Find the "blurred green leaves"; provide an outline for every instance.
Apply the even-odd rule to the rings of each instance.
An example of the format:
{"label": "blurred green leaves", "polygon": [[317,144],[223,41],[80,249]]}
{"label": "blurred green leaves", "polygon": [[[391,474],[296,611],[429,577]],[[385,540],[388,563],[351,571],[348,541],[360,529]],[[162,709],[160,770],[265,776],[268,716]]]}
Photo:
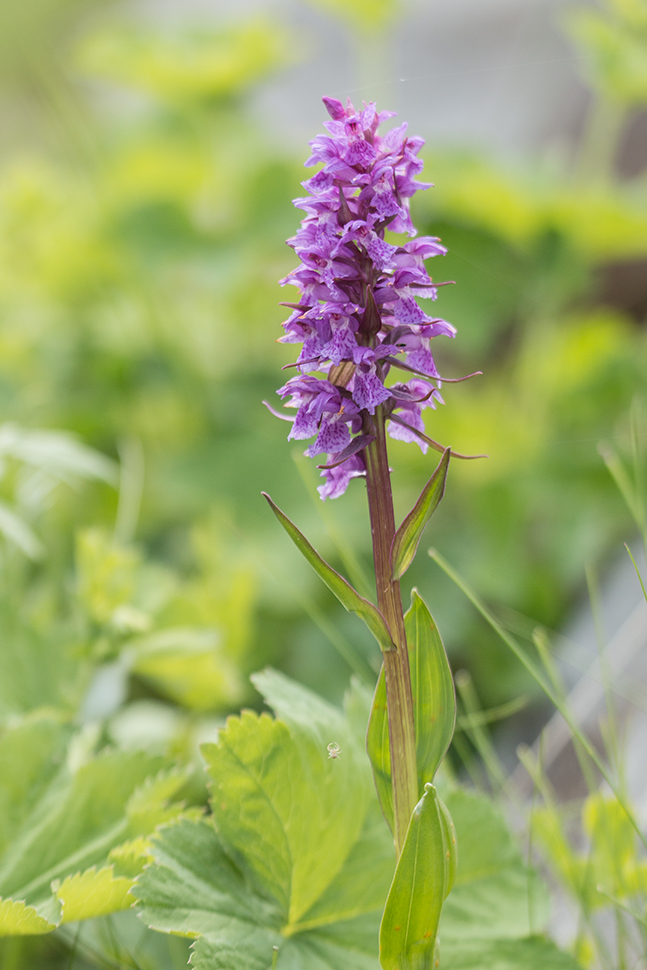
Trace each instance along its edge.
{"label": "blurred green leaves", "polygon": [[348,22],[354,27],[364,33],[374,33],[378,34],[385,30],[398,14],[399,6],[398,0],[307,0],[307,2]]}
{"label": "blurred green leaves", "polygon": [[[159,823],[177,817],[184,806],[171,800],[187,779],[181,772],[160,773],[165,761],[140,753],[106,753],[93,757],[91,738],[73,734],[53,716],[33,717],[4,730],[0,740],[0,893],[4,900],[0,912],[0,935],[30,935],[51,931],[62,922],[90,918],[128,907],[134,902],[129,894],[133,879],[119,874],[109,862],[111,850],[135,837],[147,836]],[[138,849],[143,861],[147,855],[145,837]]]}
{"label": "blurred green leaves", "polygon": [[192,31],[186,29],[170,31],[165,34],[133,27],[109,28],[93,34],[81,44],[78,56],[79,65],[83,71],[145,92],[173,105],[188,105],[235,96],[265,76],[269,70],[284,65],[292,56],[285,32],[269,22],[260,19],[227,29],[209,30],[203,26]]}
{"label": "blurred green leaves", "polygon": [[565,20],[569,31],[585,54],[585,73],[605,95],[624,105],[639,106],[647,103],[647,4],[642,0],[605,0],[599,10],[576,7],[568,11]]}

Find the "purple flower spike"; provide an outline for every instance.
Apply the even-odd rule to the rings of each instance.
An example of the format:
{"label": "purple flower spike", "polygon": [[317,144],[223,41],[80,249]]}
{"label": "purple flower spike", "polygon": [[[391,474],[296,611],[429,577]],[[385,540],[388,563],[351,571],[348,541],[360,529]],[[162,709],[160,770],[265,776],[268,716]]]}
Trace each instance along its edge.
{"label": "purple flower spike", "polygon": [[[341,496],[352,478],[365,475],[364,443],[372,439],[376,409],[387,418],[390,437],[417,442],[425,452],[427,446],[413,431],[425,432],[422,411],[442,402],[439,377],[429,343],[438,335],[455,336],[455,329],[448,322],[425,313],[416,298],[436,299],[436,290],[423,261],[446,252],[436,237],[416,237],[409,213],[409,197],[430,185],[416,181],[423,167],[418,155],[424,141],[407,135],[406,123],[381,136],[378,127],[393,114],[366,103],[360,111],[333,98],[322,99],[331,120],[325,123],[326,132],[310,142],[312,153],[305,166],[323,166],[303,184],[308,195],[293,202],[304,214],[299,231],[289,242],[301,262],[280,284],[295,286],[299,291],[281,341],[303,344],[296,364],[299,373],[277,391],[297,412],[289,437],[296,439],[316,438],[304,454],[312,457],[324,453],[329,457],[321,474],[326,481],[319,489],[322,499]],[[385,383],[393,365],[422,376],[403,383]],[[411,237],[402,245],[384,239],[385,229]]]}

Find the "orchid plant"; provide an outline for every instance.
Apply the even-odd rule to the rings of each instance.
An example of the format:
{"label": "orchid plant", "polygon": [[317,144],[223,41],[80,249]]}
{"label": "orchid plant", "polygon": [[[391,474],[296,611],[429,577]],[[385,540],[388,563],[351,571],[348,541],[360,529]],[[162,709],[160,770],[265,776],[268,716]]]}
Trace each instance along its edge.
{"label": "orchid plant", "polygon": [[[431,353],[430,340],[439,335],[454,337],[456,332],[449,322],[423,312],[415,297],[435,299],[438,291],[425,266],[425,260],[446,252],[436,237],[416,237],[407,201],[427,184],[415,181],[423,167],[418,155],[423,139],[408,136],[406,123],[380,136],[378,127],[393,115],[369,104],[360,111],[333,98],[323,98],[331,120],[326,123],[328,134],[314,139],[306,166],[323,165],[304,185],[308,195],[293,204],[306,212],[299,231],[289,242],[301,262],[282,282],[300,290],[282,340],[303,344],[295,365],[299,373],[277,392],[296,411],[289,439],[314,439],[305,456],[326,455],[319,491],[322,499],[340,497],[352,478],[365,477],[373,543],[377,606],[364,599],[326,563],[266,494],[268,501],[289,535],[342,603],[364,619],[383,651],[383,670],[377,686],[368,731],[368,751],[383,813],[392,830],[398,863],[380,928],[380,958],[384,970],[426,964],[434,950],[442,902],[453,884],[456,866],[456,840],[452,820],[431,783],[451,740],[456,719],[453,682],[444,649],[426,606],[414,591],[411,622],[422,626],[412,637],[402,606],[400,579],[414,558],[422,532],[443,495],[451,450],[428,438],[421,412],[441,402],[441,378]],[[407,517],[396,532],[386,436],[442,451],[442,459]],[[417,676],[412,684],[410,654],[423,639],[429,653],[412,664]],[[386,241],[386,230],[410,237],[403,245]],[[408,379],[387,383],[391,370],[399,370]]]}
{"label": "orchid plant", "polygon": [[[285,281],[300,289],[283,339],[303,343],[295,375],[278,393],[296,409],[290,438],[315,438],[306,454],[324,454],[322,499],[341,496],[352,478],[366,479],[376,573],[376,604],[361,595],[325,561],[267,495],[275,515],[306,559],[347,609],[360,615],[380,646],[385,660],[372,698],[361,683],[353,681],[340,710],[277,671],[265,670],[251,679],[272,713],[243,710],[218,731],[217,741],[200,746],[209,785],[209,809],[191,794],[190,771],[161,756],[102,749],[98,732],[74,729],[70,714],[43,708],[0,734],[0,801],[4,806],[0,837],[0,938],[59,934],[71,947],[92,946],[94,921],[118,919],[125,933],[132,933],[133,909],[149,929],[193,939],[190,961],[194,970],[376,970],[378,959],[383,970],[434,970],[440,962],[452,970],[574,970],[575,963],[540,934],[548,915],[548,896],[541,882],[526,864],[491,799],[454,783],[449,770],[436,775],[453,736],[456,714],[454,685],[445,650],[429,610],[415,589],[404,614],[399,582],[413,560],[425,526],[443,495],[451,452],[426,435],[421,412],[440,403],[441,380],[429,347],[433,336],[455,334],[449,323],[422,313],[416,297],[437,294],[423,261],[444,251],[436,238],[416,239],[407,204],[418,187],[420,140],[407,137],[405,125],[381,137],[377,128],[389,115],[327,99],[329,134],[314,141],[311,163],[324,165],[306,184],[303,227],[291,242],[302,263]],[[165,630],[126,641],[133,670],[185,702],[201,706],[211,662],[190,641],[187,657],[174,656]],[[82,544],[80,591],[95,622],[141,622],[141,612],[122,599],[124,568],[134,557],[94,532]],[[396,530],[385,435],[440,450],[442,458],[410,513]],[[410,236],[402,245],[385,239],[386,230]],[[403,372],[404,381],[388,380],[395,368]]]}

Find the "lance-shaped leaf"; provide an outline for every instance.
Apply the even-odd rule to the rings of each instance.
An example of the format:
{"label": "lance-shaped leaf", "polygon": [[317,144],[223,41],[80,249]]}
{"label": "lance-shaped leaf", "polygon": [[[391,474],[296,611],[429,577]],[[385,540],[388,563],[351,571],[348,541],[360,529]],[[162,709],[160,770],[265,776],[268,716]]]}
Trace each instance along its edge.
{"label": "lance-shaped leaf", "polygon": [[301,553],[347,611],[357,613],[362,619],[377,641],[382,651],[388,651],[396,649],[385,621],[380,611],[369,601],[362,596],[324,560],[293,523],[276,505],[267,493],[261,492],[280,523]]}
{"label": "lance-shaped leaf", "polygon": [[447,448],[444,452],[440,462],[421,493],[414,507],[401,524],[393,540],[391,552],[392,579],[397,580],[404,574],[413,561],[424,530],[430,518],[444,495],[451,449]]}
{"label": "lance-shaped leaf", "polygon": [[455,877],[457,858],[455,833],[449,812],[440,800],[433,785],[425,785],[425,793],[413,812],[402,851],[387,900],[380,929],[380,962],[383,970],[433,970],[436,940],[442,905],[452,886]]}
{"label": "lance-shaped leaf", "polygon": [[388,727],[387,699],[384,666],[382,666],[376,686],[368,726],[366,740],[367,751],[373,771],[374,781],[381,809],[385,819],[392,832],[394,828],[394,812],[391,767],[390,746]]}
{"label": "lance-shaped leaf", "polygon": [[432,781],[450,745],[455,726],[456,710],[455,690],[451,670],[440,634],[428,608],[415,587],[411,594],[411,606],[405,617],[405,625],[409,654],[413,694],[419,792],[423,792],[425,784]]}
{"label": "lance-shaped leaf", "polygon": [[[418,784],[419,796],[423,792],[425,784],[432,781],[451,741],[455,725],[456,709],[454,686],[450,667],[443,644],[430,612],[415,588],[411,595],[411,606],[405,616],[405,622],[414,706]],[[376,687],[367,734],[367,749],[373,769],[376,788],[384,816],[392,828],[393,820],[392,787],[385,676],[382,670]]]}

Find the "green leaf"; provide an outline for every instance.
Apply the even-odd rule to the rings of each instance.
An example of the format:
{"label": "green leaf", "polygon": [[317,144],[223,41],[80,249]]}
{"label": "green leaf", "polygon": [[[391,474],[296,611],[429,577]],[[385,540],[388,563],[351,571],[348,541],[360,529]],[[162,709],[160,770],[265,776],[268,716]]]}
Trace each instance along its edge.
{"label": "green leaf", "polygon": [[0,895],[6,897],[3,906],[4,932],[39,933],[47,931],[43,918],[52,930],[60,922],[102,915],[132,905],[133,898],[128,896],[132,879],[115,873],[112,866],[106,865],[111,849],[138,835],[149,834],[158,823],[177,817],[183,806],[167,802],[185,781],[185,773],[165,772],[152,778],[166,762],[140,753],[111,752],[77,765],[85,746],[57,721],[44,716],[17,724],[0,735]]}
{"label": "green leaf", "polygon": [[[256,686],[284,720],[280,721],[246,712],[239,718],[230,718],[216,745],[204,746],[213,782],[211,800],[216,826],[184,820],[161,831],[150,847],[156,864],[143,871],[133,890],[143,906],[143,918],[155,929],[202,935],[192,958],[196,968],[270,968],[273,944],[280,945],[279,968],[317,967],[321,970],[375,970],[379,921],[394,870],[393,844],[372,792],[370,770],[355,721],[363,699],[355,689],[350,696],[351,718],[276,671],[267,670],[253,677]],[[339,757],[330,760],[326,746],[333,740],[341,746]]]}
{"label": "green leaf", "polygon": [[272,944],[280,942],[281,913],[277,904],[257,894],[226,852],[212,824],[208,821],[183,819],[166,827],[153,839],[152,852],[156,864],[144,870],[133,888],[133,894],[140,901],[141,917],[152,929],[189,936],[202,935],[217,942],[223,929],[243,934],[243,939],[261,927],[268,932],[270,960]]}
{"label": "green leaf", "polygon": [[454,730],[456,714],[456,705],[453,678],[442,640],[428,608],[414,587],[411,593],[411,606],[405,617],[405,626],[409,650],[414,706],[419,793],[424,790],[425,784],[432,781],[450,745]]}
{"label": "green leaf", "polygon": [[487,940],[521,938],[533,935],[543,929],[548,917],[548,896],[544,886],[533,872],[526,867],[501,815],[487,797],[457,788],[446,795],[445,800],[453,819],[460,848],[455,885],[444,905],[441,919],[440,934],[444,951],[446,944],[458,945],[469,939]]}
{"label": "green leaf", "polygon": [[[391,919],[411,889],[411,878],[400,892],[392,887],[394,864],[393,844],[368,781],[368,765],[361,759],[361,713],[369,704],[357,686],[346,700],[347,715],[276,672],[268,670],[254,676],[254,683],[282,720],[251,714],[228,721],[221,753],[207,750],[213,776],[212,805],[214,820],[183,818],[157,831],[146,850],[150,863],[138,877],[131,893],[138,899],[142,918],[153,929],[197,938],[190,963],[198,970],[270,970],[277,946],[276,970],[377,970],[380,919],[389,893]],[[546,941],[527,938],[543,930],[547,915],[545,890],[525,867],[500,814],[486,797],[456,789],[445,795],[461,847],[455,886],[444,905],[440,925],[445,965],[470,970],[538,970],[540,956],[544,956],[546,970],[572,970],[573,964]],[[435,933],[436,909],[451,880],[452,858],[441,858],[444,845],[452,843],[451,825],[433,788],[424,797],[434,810],[435,835],[427,824],[415,846],[420,855],[437,853],[437,866],[424,865],[413,875],[423,883],[412,887],[428,901],[414,911],[408,948],[434,956],[427,932]],[[341,861],[331,858],[349,827],[343,813],[349,805],[362,820]],[[326,758],[329,739],[341,744],[339,759]],[[431,878],[435,871],[440,888],[429,904]],[[298,920],[290,919],[289,906],[304,910]],[[416,925],[424,943],[414,944]],[[307,895],[317,896],[305,911]],[[368,792],[367,806],[363,800],[364,783]],[[305,885],[306,871],[313,886]]]}
{"label": "green leaf", "polygon": [[367,732],[366,743],[367,751],[373,771],[373,777],[380,806],[384,817],[392,833],[394,826],[394,812],[389,734],[388,729],[388,717],[386,687],[384,666],[382,665],[374,693]]}
{"label": "green leaf", "polygon": [[383,970],[432,970],[436,938],[442,905],[453,884],[456,870],[456,838],[449,813],[438,797],[434,786],[427,783],[423,796],[413,812],[384,912],[379,935],[380,961]]}
{"label": "green leaf", "polygon": [[401,578],[412,563],[425,528],[444,494],[448,470],[451,449],[447,448],[434,472],[422,491],[414,507],[400,525],[393,540],[391,551],[392,579],[396,580]]}
{"label": "green leaf", "polygon": [[[217,743],[202,746],[212,784],[212,806],[218,831],[236,854],[237,861],[262,892],[269,893],[280,905],[287,923],[295,926],[336,876],[360,834],[368,808],[370,785],[363,754],[339,712],[302,688],[292,688],[300,694],[304,708],[310,703],[313,725],[307,723],[297,705],[289,715],[292,725],[247,711],[238,718],[230,718]],[[265,674],[265,686],[285,689],[287,678]],[[333,742],[341,747],[340,757],[331,760],[326,747]],[[262,677],[255,680],[262,687]]]}
{"label": "green leaf", "polygon": [[56,923],[51,923],[37,912],[35,908],[28,906],[23,902],[8,899],[0,901],[0,937],[5,936],[40,935],[53,931],[56,927]]}
{"label": "green leaf", "polygon": [[[456,712],[454,685],[445,650],[437,628],[425,603],[414,588],[411,595],[411,606],[404,617],[409,655],[414,708],[419,796],[423,794],[425,783],[433,781],[436,772],[450,744],[454,729]],[[393,815],[391,771],[385,678],[382,668],[375,692],[367,736],[367,748],[373,769],[375,782],[382,810],[391,828]]]}
{"label": "green leaf", "polygon": [[[289,936],[281,932],[282,915],[277,905],[254,891],[226,852],[213,826],[205,821],[183,820],[162,829],[153,842],[154,865],[147,868],[136,882],[133,892],[140,902],[142,920],[158,931],[199,937],[190,963],[198,970],[270,970],[274,945],[279,947],[278,970],[376,970],[377,934],[384,898],[372,914]],[[391,842],[382,823],[387,842]]]}
{"label": "green leaf", "polygon": [[278,508],[267,493],[262,492],[275,515],[300,552],[347,611],[358,613],[384,652],[396,649],[383,616],[375,606],[363,597],[321,557],[290,519]]}
{"label": "green leaf", "polygon": [[581,970],[580,965],[569,955],[560,950],[551,942],[539,937],[521,940],[497,940],[493,941],[473,940],[457,943],[445,944],[444,936],[440,947],[441,965],[456,970]]}
{"label": "green leaf", "polygon": [[66,878],[55,892],[56,897],[62,905],[62,923],[72,922],[109,914],[130,907],[135,900],[130,892],[134,880],[120,876],[115,876],[112,865],[99,869],[93,868]]}
{"label": "green leaf", "polygon": [[9,505],[0,501],[0,532],[8,539],[21,549],[26,556],[33,560],[39,560],[44,556],[45,552],[44,546],[30,527]]}
{"label": "green leaf", "polygon": [[[395,856],[393,842],[389,836],[378,803],[372,801],[363,828],[343,867],[311,909],[306,913],[300,922],[300,927],[310,929],[348,920],[367,913],[381,912],[389,890],[395,865]],[[375,941],[379,919],[375,927]]]}
{"label": "green leaf", "polygon": [[197,711],[212,711],[219,708],[232,706],[243,697],[242,682],[237,668],[218,641],[218,635],[212,630],[179,627],[162,630],[130,642],[127,646],[133,650],[131,670],[152,683],[158,689],[181,705]]}

